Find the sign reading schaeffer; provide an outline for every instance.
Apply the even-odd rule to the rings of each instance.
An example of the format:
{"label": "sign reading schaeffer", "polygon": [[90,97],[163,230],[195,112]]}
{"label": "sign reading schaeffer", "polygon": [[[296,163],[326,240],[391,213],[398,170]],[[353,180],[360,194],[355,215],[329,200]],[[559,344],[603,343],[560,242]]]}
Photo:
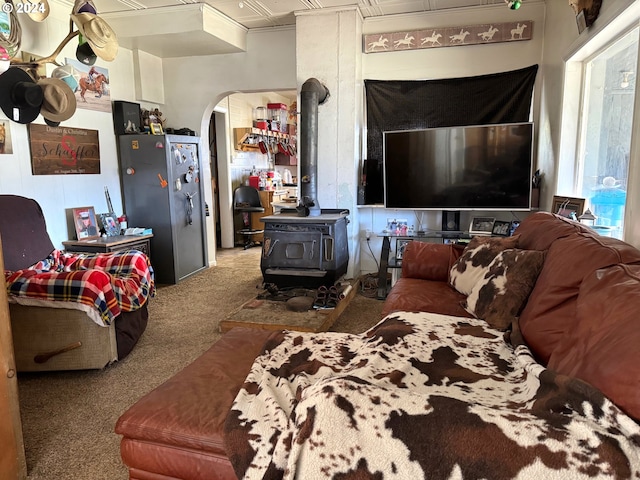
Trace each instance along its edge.
{"label": "sign reading schaeffer", "polygon": [[100,153],[98,131],[86,129],[59,126],[55,127],[37,124],[29,124],[28,126],[33,175],[87,174],[100,174]]}

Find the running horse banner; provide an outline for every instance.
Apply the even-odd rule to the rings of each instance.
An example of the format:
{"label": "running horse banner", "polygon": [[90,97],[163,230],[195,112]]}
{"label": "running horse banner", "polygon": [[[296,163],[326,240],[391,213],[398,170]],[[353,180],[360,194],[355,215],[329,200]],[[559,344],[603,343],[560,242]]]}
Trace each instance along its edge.
{"label": "running horse banner", "polygon": [[47,125],[29,124],[28,126],[32,165],[32,175],[99,174],[100,170],[100,153],[98,131],[79,128],[61,127],[52,127]]}

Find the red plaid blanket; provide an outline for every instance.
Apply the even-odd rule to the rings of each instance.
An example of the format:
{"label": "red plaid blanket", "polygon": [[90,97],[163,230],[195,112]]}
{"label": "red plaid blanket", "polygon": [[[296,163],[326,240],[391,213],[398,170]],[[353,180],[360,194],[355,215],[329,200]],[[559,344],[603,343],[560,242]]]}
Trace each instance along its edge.
{"label": "red plaid blanket", "polygon": [[149,297],[155,296],[155,288],[153,270],[147,255],[135,250],[96,254],[74,253],[64,253],[55,249],[49,257],[26,269],[15,271],[4,271],[9,297],[75,302],[95,307],[104,326],[109,325],[122,312],[135,311],[144,305]]}

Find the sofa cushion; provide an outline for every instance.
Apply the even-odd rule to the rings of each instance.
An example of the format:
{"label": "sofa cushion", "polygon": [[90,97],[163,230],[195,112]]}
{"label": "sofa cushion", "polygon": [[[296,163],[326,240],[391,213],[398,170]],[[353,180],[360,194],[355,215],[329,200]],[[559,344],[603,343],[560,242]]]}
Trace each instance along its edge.
{"label": "sofa cushion", "polygon": [[461,245],[425,242],[417,241],[412,241],[406,245],[403,257],[402,266],[402,277],[407,278],[417,278],[421,279],[447,282],[449,277],[449,271],[455,262],[463,252],[465,247]]}
{"label": "sofa cushion", "polygon": [[422,311],[457,316],[472,317],[462,306],[465,296],[456,291],[446,281],[437,281],[400,277],[389,293],[383,306],[382,315],[383,317],[391,313],[399,311],[422,312]]}
{"label": "sofa cushion", "polygon": [[[203,453],[224,454],[222,427],[229,409],[247,374],[256,356],[262,352],[265,343],[271,331],[247,328],[234,328],[221,337],[213,346],[181,371],[140,399],[119,418],[114,431],[130,440],[165,446],[173,446],[179,449],[194,449]],[[183,478],[191,478],[192,473],[186,465]],[[198,458],[193,456],[193,471],[197,466]],[[210,400],[212,395],[216,397],[214,401]],[[137,463],[145,459],[135,459]]]}
{"label": "sofa cushion", "polygon": [[584,225],[564,217],[547,212],[536,212],[523,220],[514,233],[519,235],[519,248],[530,250],[548,250],[554,241],[577,233],[589,233],[597,236],[596,232]]}
{"label": "sofa cushion", "polygon": [[499,252],[509,248],[517,248],[518,244],[518,236],[500,238],[492,237],[476,237],[472,238],[462,254],[453,265],[450,270],[449,282],[457,291],[465,295],[469,295],[474,287],[484,276],[487,272],[490,264]]}
{"label": "sofa cushion", "polygon": [[640,320],[637,315],[640,310],[640,265],[616,265],[611,267],[595,271],[586,278],[580,287],[578,296],[575,328],[562,337],[549,361],[549,367],[561,373],[577,377],[591,384],[599,389],[629,415],[640,421]]}
{"label": "sofa cushion", "polygon": [[466,309],[477,317],[485,320],[492,327],[503,330],[507,329],[520,313],[526,303],[544,263],[545,252],[532,250],[508,249],[499,253],[490,264],[488,271],[485,275],[472,289],[464,304]]}
{"label": "sofa cushion", "polygon": [[[520,316],[519,322],[525,340],[540,362],[546,365],[552,353],[565,332],[571,331],[576,326],[576,311],[577,299],[581,283],[589,274],[598,269],[622,263],[640,262],[640,251],[628,244],[616,239],[589,233],[574,233],[568,236],[555,240],[548,250],[545,263],[527,303]],[[541,224],[540,227],[543,232],[546,225]]]}

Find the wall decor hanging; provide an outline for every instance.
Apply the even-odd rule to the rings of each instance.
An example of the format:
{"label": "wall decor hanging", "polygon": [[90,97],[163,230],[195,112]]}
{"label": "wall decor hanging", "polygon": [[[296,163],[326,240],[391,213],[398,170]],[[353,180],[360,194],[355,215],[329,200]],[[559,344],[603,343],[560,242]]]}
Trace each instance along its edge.
{"label": "wall decor hanging", "polygon": [[363,36],[364,41],[363,48],[364,53],[374,53],[407,50],[413,50],[443,47],[494,43],[530,40],[532,36],[533,21],[526,21],[451,27],[432,28],[423,30],[390,33],[368,34]]}
{"label": "wall decor hanging", "polygon": [[13,154],[12,146],[10,124],[10,120],[0,119],[0,154]]}
{"label": "wall decor hanging", "polygon": [[58,127],[36,124],[29,124],[28,129],[31,154],[32,170],[33,175],[96,174],[100,174],[100,153],[98,131],[78,128]]}
{"label": "wall decor hanging", "polygon": [[77,89],[75,91],[77,107],[92,110],[111,113],[112,107],[109,86],[109,76],[108,69],[101,67],[86,65],[74,59],[66,58],[66,64],[73,66],[79,76]]}
{"label": "wall decor hanging", "polygon": [[367,159],[363,161],[366,178],[363,182],[364,191],[362,200],[364,204],[378,204],[384,202],[383,171],[383,132],[393,130],[421,129],[465,125],[480,125],[496,123],[512,123],[527,122],[529,118],[534,84],[538,69],[537,64],[518,70],[468,77],[426,80],[365,80],[366,123],[367,127],[366,139]]}

